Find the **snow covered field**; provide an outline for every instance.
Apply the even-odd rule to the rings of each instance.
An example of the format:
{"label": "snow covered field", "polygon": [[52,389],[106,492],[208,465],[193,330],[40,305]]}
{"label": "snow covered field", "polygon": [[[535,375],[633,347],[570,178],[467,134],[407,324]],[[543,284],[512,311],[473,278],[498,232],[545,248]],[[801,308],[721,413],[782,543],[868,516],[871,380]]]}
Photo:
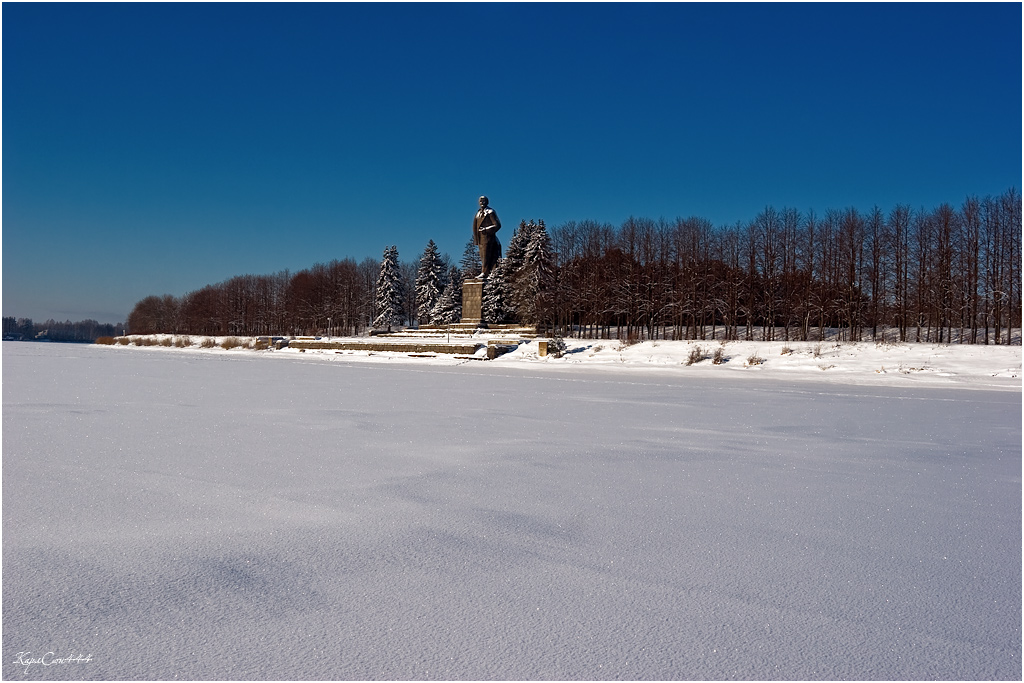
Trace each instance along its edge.
{"label": "snow covered field", "polygon": [[4,679],[1017,679],[1021,677],[1021,347],[868,347],[758,346],[765,363],[744,367],[751,350],[736,342],[725,364],[682,365],[684,351],[665,345],[585,342],[561,359],[537,357],[529,345],[491,363],[391,356],[5,343],[3,349],[3,673]]}

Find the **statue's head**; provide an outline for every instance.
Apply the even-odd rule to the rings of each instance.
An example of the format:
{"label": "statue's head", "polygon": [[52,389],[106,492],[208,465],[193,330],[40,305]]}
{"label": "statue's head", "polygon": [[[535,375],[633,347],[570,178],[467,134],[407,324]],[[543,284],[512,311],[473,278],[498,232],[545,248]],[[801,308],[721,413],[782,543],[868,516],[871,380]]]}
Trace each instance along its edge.
{"label": "statue's head", "polygon": [[489,200],[487,196],[481,196],[479,199],[479,203],[482,208],[488,206],[489,202]]}

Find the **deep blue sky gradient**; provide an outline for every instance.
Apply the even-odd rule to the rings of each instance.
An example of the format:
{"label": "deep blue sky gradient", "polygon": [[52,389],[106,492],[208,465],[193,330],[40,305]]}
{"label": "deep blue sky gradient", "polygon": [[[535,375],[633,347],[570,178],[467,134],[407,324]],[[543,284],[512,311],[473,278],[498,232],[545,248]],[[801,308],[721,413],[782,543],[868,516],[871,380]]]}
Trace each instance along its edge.
{"label": "deep blue sky gradient", "polygon": [[429,238],[457,260],[467,240],[478,195],[487,193],[505,224],[504,242],[521,219],[542,218],[551,226],[587,218],[618,224],[631,215],[670,219],[697,214],[723,226],[751,219],[767,205],[800,209],[926,207],[1021,187],[1021,6],[1017,4],[649,4],[4,4],[3,11],[3,315],[121,322],[137,301],[148,294],[182,294],[235,275],[293,270],[344,257],[379,259],[386,245],[397,244],[402,260],[417,260]]}

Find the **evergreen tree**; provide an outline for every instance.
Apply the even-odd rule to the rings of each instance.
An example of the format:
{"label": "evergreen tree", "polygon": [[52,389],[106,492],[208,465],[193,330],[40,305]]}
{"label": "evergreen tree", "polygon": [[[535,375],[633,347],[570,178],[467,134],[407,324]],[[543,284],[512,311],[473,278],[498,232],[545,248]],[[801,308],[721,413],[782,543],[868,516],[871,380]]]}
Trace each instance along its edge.
{"label": "evergreen tree", "polygon": [[495,324],[502,324],[511,320],[514,312],[511,306],[512,302],[512,291],[507,278],[508,268],[508,259],[501,258],[490,273],[484,284],[482,304],[482,315],[485,322]]}
{"label": "evergreen tree", "polygon": [[403,319],[402,315],[404,298],[402,281],[398,258],[398,251],[396,246],[390,246],[385,249],[376,286],[375,303],[377,314],[373,324],[375,328],[380,329],[386,327],[387,331],[391,331],[392,326],[401,324]]}
{"label": "evergreen tree", "polygon": [[537,227],[533,220],[528,222],[521,221],[509,243],[505,253],[505,258],[507,259],[506,276],[509,282],[514,281],[522,268],[524,262],[527,247]]}
{"label": "evergreen tree", "polygon": [[443,262],[434,241],[430,239],[420,260],[415,283],[416,315],[420,323],[432,323],[432,312],[441,296],[446,284],[446,274]]}
{"label": "evergreen tree", "polygon": [[436,324],[452,324],[460,321],[462,313],[462,290],[463,278],[459,267],[452,266],[449,271],[447,283],[443,291],[431,313],[431,320]]}
{"label": "evergreen tree", "polygon": [[474,244],[471,238],[466,244],[460,264],[463,279],[471,278],[480,274],[482,269],[482,263],[480,259],[479,250],[478,246]]}
{"label": "evergreen tree", "polygon": [[535,290],[539,292],[551,288],[554,272],[554,260],[552,252],[551,239],[547,231],[543,220],[538,220],[531,234],[526,250],[524,262],[524,268],[530,275]]}
{"label": "evergreen tree", "polygon": [[23,339],[30,340],[35,338],[36,332],[35,326],[32,319],[26,318],[21,318],[17,320],[18,330],[22,336]]}
{"label": "evergreen tree", "polygon": [[544,319],[550,309],[554,275],[554,261],[551,251],[551,241],[542,219],[536,223],[531,222],[527,227],[528,241],[523,251],[522,263],[512,282],[512,298],[517,315],[522,322],[538,324]]}

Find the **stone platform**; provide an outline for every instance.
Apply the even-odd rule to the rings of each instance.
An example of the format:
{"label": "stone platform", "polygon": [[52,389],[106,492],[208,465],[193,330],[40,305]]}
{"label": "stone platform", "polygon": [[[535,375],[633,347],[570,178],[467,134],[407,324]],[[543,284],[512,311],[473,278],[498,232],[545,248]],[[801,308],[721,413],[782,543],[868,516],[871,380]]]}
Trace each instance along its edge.
{"label": "stone platform", "polygon": [[[373,332],[370,340],[350,340],[298,339],[288,343],[289,348],[304,350],[365,351],[406,353],[413,355],[445,354],[466,357],[491,359],[515,349],[519,345],[538,336],[535,327],[516,325],[487,325],[483,319],[482,303],[484,280],[470,279],[463,283],[463,296],[462,317],[460,322],[446,325],[424,325],[414,329],[407,329],[390,332]],[[486,349],[484,354],[479,353],[481,349]]]}
{"label": "stone platform", "polygon": [[[438,354],[493,359],[516,348],[519,342],[511,342],[495,339],[468,340],[464,339],[447,342],[437,338],[418,338],[411,335],[400,337],[375,338],[371,340],[332,340],[324,339],[302,340],[291,340],[287,345],[289,349],[306,350],[362,351],[434,355]],[[479,353],[481,349],[487,349],[483,355]]]}
{"label": "stone platform", "polygon": [[510,338],[531,339],[537,337],[536,327],[511,324],[494,325],[461,322],[447,325],[422,325],[418,328],[408,328],[403,330],[387,333],[378,333],[374,337],[397,338],[409,338],[456,337],[463,338],[468,337],[485,339],[490,338]]}

